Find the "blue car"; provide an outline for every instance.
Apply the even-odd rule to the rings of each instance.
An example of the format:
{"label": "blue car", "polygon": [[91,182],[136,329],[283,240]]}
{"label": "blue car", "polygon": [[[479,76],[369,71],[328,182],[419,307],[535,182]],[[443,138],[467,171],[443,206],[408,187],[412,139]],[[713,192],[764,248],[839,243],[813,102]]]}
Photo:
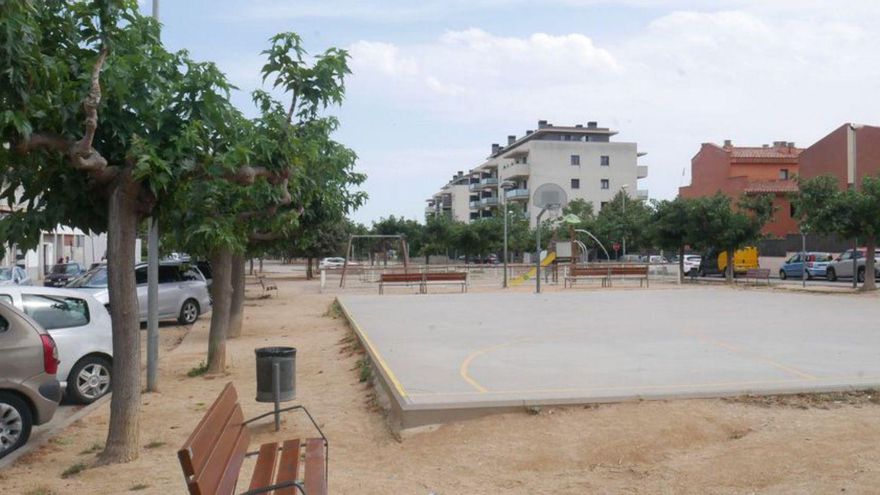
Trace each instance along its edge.
{"label": "blue car", "polygon": [[806,253],[796,253],[787,259],[779,271],[779,278],[784,280],[790,277],[800,278],[804,272],[807,279],[810,280],[816,277],[825,277],[827,267],[833,258],[830,253],[814,252],[808,252]]}

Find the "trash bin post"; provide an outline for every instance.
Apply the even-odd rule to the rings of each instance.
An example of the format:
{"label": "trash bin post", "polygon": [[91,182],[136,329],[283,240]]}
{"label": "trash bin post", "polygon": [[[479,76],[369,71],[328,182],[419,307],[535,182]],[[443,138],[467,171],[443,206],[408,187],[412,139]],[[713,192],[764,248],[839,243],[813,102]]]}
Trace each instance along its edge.
{"label": "trash bin post", "polygon": [[275,426],[275,432],[280,431],[280,363],[276,361],[277,362],[273,362],[273,390]]}

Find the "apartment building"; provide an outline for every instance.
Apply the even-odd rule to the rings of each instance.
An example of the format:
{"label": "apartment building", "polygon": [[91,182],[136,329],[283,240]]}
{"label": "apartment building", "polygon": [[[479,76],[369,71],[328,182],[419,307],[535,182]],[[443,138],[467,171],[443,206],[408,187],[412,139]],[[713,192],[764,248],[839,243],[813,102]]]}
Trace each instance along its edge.
{"label": "apartment building", "polygon": [[692,159],[691,185],[679,188],[680,197],[689,198],[713,195],[720,192],[736,201],[744,194],[773,194],[776,211],[774,217],[764,228],[763,233],[778,237],[797,233],[799,229],[790,204],[789,195],[797,190],[797,185],[793,179],[799,172],[799,159],[803,150],[796,147],[793,142],[777,141],[771,145],[753,146],[736,146],[729,140],[725,140],[723,146],[712,143],[703,143],[699,151]]}
{"label": "apartment building", "polygon": [[631,198],[648,199],[647,190],[638,189],[638,180],[647,177],[648,167],[638,164],[638,158],[645,154],[639,152],[636,143],[612,142],[610,138],[617,133],[592,121],[586,125],[556,126],[540,119],[536,130],[527,130],[523,136],[508,135],[506,145],[492,144],[490,155],[486,160],[466,173],[459,171],[446,186],[428,200],[426,215],[444,214],[460,221],[470,221],[502,214],[503,204],[518,203],[523,205],[534,228],[539,210],[532,205],[531,193],[543,184],[551,183],[559,185],[566,192],[568,200],[581,199],[591,202],[596,212],[622,190]]}
{"label": "apartment building", "polygon": [[860,125],[846,123],[840,126],[818,141],[804,150],[800,157],[800,175],[805,178],[811,178],[823,175],[831,175],[837,178],[840,188],[855,183],[860,185],[863,177],[880,175],[880,126]]}

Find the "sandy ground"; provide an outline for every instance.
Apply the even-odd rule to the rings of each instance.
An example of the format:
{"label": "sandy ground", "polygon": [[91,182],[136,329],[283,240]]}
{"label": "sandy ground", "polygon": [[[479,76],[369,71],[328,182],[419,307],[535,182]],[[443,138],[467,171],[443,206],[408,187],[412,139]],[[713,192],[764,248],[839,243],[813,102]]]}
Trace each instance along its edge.
{"label": "sandy ground", "polygon": [[[255,403],[254,348],[267,345],[292,345],[298,348],[298,399],[309,408],[330,438],[330,489],[335,493],[401,494],[588,493],[695,493],[706,494],[773,493],[877,493],[880,488],[880,399],[869,393],[838,396],[727,400],[657,401],[512,413],[447,425],[399,440],[391,434],[373,400],[371,388],[359,381],[358,353],[351,349],[349,331],[343,319],[327,316],[334,294],[320,294],[315,282],[280,281],[277,298],[247,301],[244,336],[229,343],[229,376],[189,378],[186,373],[205,358],[208,321],[202,320],[188,333],[170,327],[162,330],[176,333],[164,341],[161,368],[161,393],[143,395],[140,459],[127,465],[94,467],[95,450],[105,438],[109,410],[106,406],[0,474],[0,494],[51,494],[186,493],[175,452],[226,382],[235,381],[247,417],[271,410],[269,405]],[[289,416],[277,435],[268,421],[257,427],[255,442],[311,435],[308,425],[296,416]],[[82,462],[86,469],[63,479],[62,472]],[[187,335],[175,348],[177,337]]]}

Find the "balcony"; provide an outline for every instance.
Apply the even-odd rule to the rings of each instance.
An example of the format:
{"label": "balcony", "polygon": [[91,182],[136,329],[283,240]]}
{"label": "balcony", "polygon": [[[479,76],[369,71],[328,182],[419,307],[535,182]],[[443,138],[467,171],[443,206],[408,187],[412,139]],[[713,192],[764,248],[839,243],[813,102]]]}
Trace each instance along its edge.
{"label": "balcony", "polygon": [[469,183],[469,191],[474,192],[474,191],[478,191],[482,188],[481,187],[479,182]]}
{"label": "balcony", "polygon": [[527,163],[514,163],[507,166],[503,169],[503,174],[505,178],[515,178],[528,177],[530,174],[530,165]]}
{"label": "balcony", "polygon": [[478,200],[476,201],[470,201],[469,204],[470,209],[476,209],[480,208],[480,201]]}
{"label": "balcony", "polygon": [[498,183],[498,178],[496,177],[488,177],[490,178],[485,178],[481,179],[480,184],[480,186],[484,188],[489,187],[497,187]]}
{"label": "balcony", "polygon": [[485,207],[498,205],[499,203],[499,198],[497,197],[483,197],[485,198],[481,198],[480,203],[479,201],[481,207]]}
{"label": "balcony", "polygon": [[649,191],[645,189],[638,189],[636,195],[637,199],[642,200],[647,200],[649,197]]}
{"label": "balcony", "polygon": [[513,189],[506,191],[505,197],[508,201],[525,200],[527,201],[529,198],[529,190],[526,188],[522,188],[518,189]]}
{"label": "balcony", "polygon": [[648,166],[643,165],[639,165],[638,167],[637,165],[637,178],[640,179],[646,178],[648,175]]}

